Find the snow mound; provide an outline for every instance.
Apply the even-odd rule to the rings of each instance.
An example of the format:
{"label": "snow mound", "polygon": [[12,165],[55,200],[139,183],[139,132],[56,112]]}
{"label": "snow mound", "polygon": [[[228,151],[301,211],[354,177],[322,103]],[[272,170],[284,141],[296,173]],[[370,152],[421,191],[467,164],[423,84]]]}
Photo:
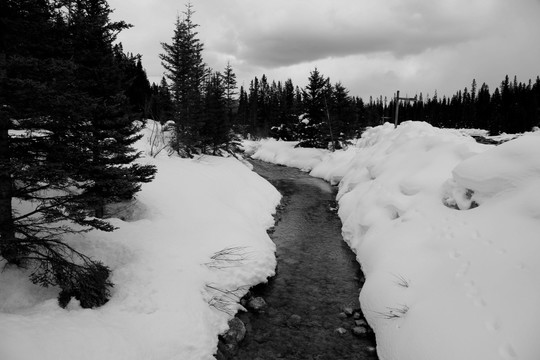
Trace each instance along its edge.
{"label": "snow mound", "polygon": [[[138,149],[146,154],[159,154],[154,158],[148,155],[139,161],[156,165],[158,170],[155,181],[144,185],[137,197],[137,206],[144,210],[128,222],[116,218],[110,221],[120,229],[112,233],[91,232],[80,238],[66,239],[81,251],[111,267],[115,285],[111,299],[105,306],[93,310],[83,309],[73,300],[66,309],[59,308],[56,301],[57,289],[45,289],[32,285],[20,271],[9,269],[0,273],[0,359],[19,360],[128,359],[133,360],[212,359],[217,346],[217,335],[227,329],[227,322],[240,306],[223,295],[222,291],[242,296],[249,286],[262,282],[275,273],[275,247],[265,230],[274,224],[272,214],[281,197],[273,187],[238,160],[231,158],[202,157],[192,160],[169,157],[166,150],[162,151],[163,139],[155,123],[149,121],[144,131],[145,137],[138,142]],[[152,134],[160,136],[158,140],[152,138]]]}
{"label": "snow mound", "polygon": [[453,171],[453,175],[454,179],[459,186],[473,191],[478,202],[482,202],[486,198],[492,197],[504,191],[508,191],[516,188],[526,181],[540,177],[540,133],[532,133],[502,144],[494,148],[490,151],[471,158],[459,164]]}
{"label": "snow mound", "polygon": [[359,298],[365,315],[376,333],[378,355],[381,360],[416,360],[509,359],[534,360],[540,358],[540,345],[535,337],[539,330],[540,304],[540,243],[537,238],[540,231],[540,136],[536,133],[528,134],[498,146],[477,144],[471,137],[458,130],[440,129],[418,122],[405,122],[396,129],[390,124],[368,129],[359,140],[356,147],[307,160],[285,144],[266,147],[263,142],[258,151],[271,161],[273,153],[286,154],[290,159],[279,159],[284,163],[298,163],[298,167],[312,166],[311,174],[339,183],[339,215],[343,222],[342,234],[355,253],[367,278]]}
{"label": "snow mound", "polygon": [[309,148],[295,148],[298,142],[288,141],[279,141],[272,139],[261,140],[260,144],[255,152],[251,157],[255,159],[286,166],[298,168],[303,171],[310,171],[330,152],[326,150]]}

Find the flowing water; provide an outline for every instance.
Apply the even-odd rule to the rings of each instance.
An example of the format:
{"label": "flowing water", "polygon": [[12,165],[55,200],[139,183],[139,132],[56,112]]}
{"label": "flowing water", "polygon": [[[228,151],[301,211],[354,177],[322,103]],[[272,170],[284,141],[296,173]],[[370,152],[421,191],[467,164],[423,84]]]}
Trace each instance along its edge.
{"label": "flowing water", "polygon": [[341,223],[336,213],[336,189],[322,180],[314,178],[299,170],[252,160],[255,171],[273,184],[283,195],[282,205],[276,217],[277,222],[271,236],[277,247],[277,274],[269,282],[252,289],[253,296],[263,297],[269,306],[263,313],[245,313],[239,316],[246,323],[247,333],[234,359],[376,359],[373,336],[354,336],[352,330],[360,314],[344,314],[344,308],[359,309],[358,298],[363,276],[353,253],[341,237]]}

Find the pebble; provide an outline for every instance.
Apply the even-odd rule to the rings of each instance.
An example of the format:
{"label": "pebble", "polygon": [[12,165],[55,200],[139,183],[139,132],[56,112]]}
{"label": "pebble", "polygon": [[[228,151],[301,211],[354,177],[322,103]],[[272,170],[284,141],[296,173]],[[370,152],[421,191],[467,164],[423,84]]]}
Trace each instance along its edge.
{"label": "pebble", "polygon": [[292,327],[298,326],[300,323],[302,319],[299,315],[295,314],[292,314],[287,321],[287,326]]}
{"label": "pebble", "polygon": [[343,335],[347,333],[347,330],[341,327],[336,329],[335,328],[335,332],[336,332],[341,335]]}
{"label": "pebble", "polygon": [[352,333],[357,336],[362,336],[367,334],[367,329],[365,327],[357,326],[352,329]]}
{"label": "pebble", "polygon": [[365,346],[365,351],[372,354],[376,353],[376,347],[371,346],[367,346],[366,348]]}
{"label": "pebble", "polygon": [[357,320],[355,320],[355,324],[356,326],[360,326],[367,327],[367,324],[365,320],[361,319]]}
{"label": "pebble", "polygon": [[254,297],[249,300],[247,305],[248,305],[249,308],[256,312],[263,312],[267,307],[267,305],[265,301],[262,297]]}
{"label": "pebble", "polygon": [[343,310],[343,314],[344,312],[346,316],[352,316],[353,314],[353,309],[350,307],[345,307]]}

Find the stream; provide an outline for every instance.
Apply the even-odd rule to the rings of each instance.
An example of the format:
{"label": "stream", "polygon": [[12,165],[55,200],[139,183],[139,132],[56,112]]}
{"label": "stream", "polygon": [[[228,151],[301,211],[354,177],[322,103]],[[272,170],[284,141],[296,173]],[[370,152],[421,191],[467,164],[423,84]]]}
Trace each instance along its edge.
{"label": "stream", "polygon": [[341,223],[336,211],[336,188],[299,170],[253,160],[254,171],[272,183],[283,195],[282,203],[276,215],[276,225],[269,233],[276,246],[278,263],[275,276],[266,284],[262,284],[250,290],[253,297],[262,297],[268,304],[264,311],[243,313],[238,316],[246,325],[247,333],[233,359],[265,360],[276,359],[376,359],[374,337],[372,333],[362,334],[353,334],[353,329],[361,323],[363,318],[360,312],[358,298],[363,276],[354,254],[341,237]]}

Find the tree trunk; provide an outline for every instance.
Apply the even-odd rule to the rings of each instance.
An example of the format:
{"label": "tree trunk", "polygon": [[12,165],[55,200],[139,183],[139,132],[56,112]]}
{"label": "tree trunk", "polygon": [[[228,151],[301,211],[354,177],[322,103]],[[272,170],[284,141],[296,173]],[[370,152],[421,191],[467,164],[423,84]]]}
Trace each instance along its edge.
{"label": "tree trunk", "polygon": [[[4,257],[9,263],[17,262],[17,250],[15,244],[16,240],[13,220],[12,203],[13,190],[12,185],[10,157],[9,140],[9,136],[10,120],[7,106],[0,97],[0,255]],[[5,81],[6,73],[7,61],[5,43],[5,27],[3,23],[0,23],[0,85]]]}
{"label": "tree trunk", "polygon": [[[7,113],[4,109],[0,109],[0,254],[10,263],[17,263],[18,253],[17,249],[15,245],[16,240],[12,212],[12,197],[13,193],[11,173],[9,145],[9,135],[10,121]],[[4,105],[0,104],[3,108]]]}

